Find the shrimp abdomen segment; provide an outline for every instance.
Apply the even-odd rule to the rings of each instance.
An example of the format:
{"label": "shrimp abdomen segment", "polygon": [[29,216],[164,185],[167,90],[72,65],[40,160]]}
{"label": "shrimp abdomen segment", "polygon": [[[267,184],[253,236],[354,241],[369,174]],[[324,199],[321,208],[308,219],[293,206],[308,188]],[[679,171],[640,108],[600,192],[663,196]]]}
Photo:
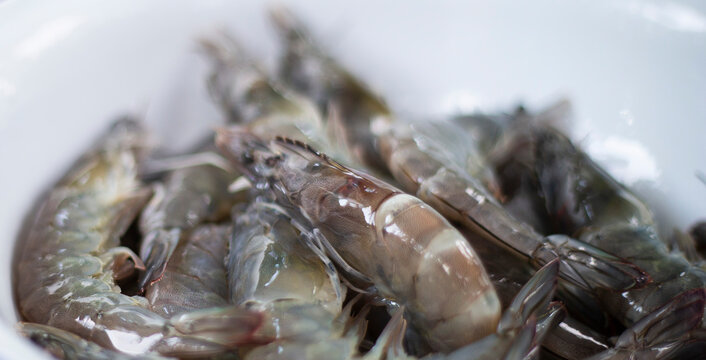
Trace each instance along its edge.
{"label": "shrimp abdomen segment", "polygon": [[380,277],[378,284],[386,284],[390,289],[379,289],[407,300],[403,303],[409,307],[419,328],[427,329],[430,341],[443,350],[453,349],[492,333],[496,327],[500,314],[500,301],[478,257],[463,236],[437,212],[417,198],[406,194],[395,194],[381,203],[376,212],[375,220],[381,252],[388,260],[379,262],[376,275]]}

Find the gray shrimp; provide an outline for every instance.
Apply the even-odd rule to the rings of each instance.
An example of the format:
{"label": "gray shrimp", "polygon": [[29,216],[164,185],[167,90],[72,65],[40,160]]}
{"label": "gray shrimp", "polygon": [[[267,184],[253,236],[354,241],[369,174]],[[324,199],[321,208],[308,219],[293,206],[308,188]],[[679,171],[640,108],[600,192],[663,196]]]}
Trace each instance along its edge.
{"label": "gray shrimp", "polygon": [[294,140],[279,138],[267,143],[242,129],[233,128],[218,132],[217,143],[224,153],[255,182],[267,180],[271,189],[279,196],[278,201],[292,209],[292,217],[308,229],[346,273],[374,286],[376,294],[405,306],[413,324],[426,338],[435,349],[449,351],[462,346],[493,332],[500,315],[500,301],[478,257],[463,236],[438,213],[420,200],[397,189],[369,175],[356,172],[315,151],[309,146]]}
{"label": "gray shrimp", "polygon": [[108,349],[136,355],[156,352],[165,355],[192,356],[221,352],[249,339],[250,335],[261,325],[262,316],[255,311],[234,307],[210,309],[180,315],[166,319],[149,310],[150,306],[144,297],[122,295],[115,281],[130,274],[140,263],[139,259],[131,250],[119,246],[120,237],[150,197],[152,191],[140,183],[137,172],[138,165],[137,150],[142,144],[142,129],[135,121],[123,120],[115,124],[92,151],[83,156],[75,166],[49,191],[30,225],[28,236],[20,241],[22,248],[16,271],[16,288],[19,311],[25,320],[56,327],[71,332]]}
{"label": "gray shrimp", "polygon": [[146,270],[140,273],[138,283],[139,289],[144,289],[151,283],[158,281],[162,276],[172,254],[185,234],[200,223],[210,221],[219,221],[228,217],[230,209],[238,198],[228,191],[228,187],[236,177],[232,172],[211,164],[205,164],[177,169],[173,170],[168,176],[163,186],[158,185],[154,196],[140,217],[140,230],[144,236],[140,250],[140,256],[145,262]]}
{"label": "gray shrimp", "polygon": [[617,296],[611,293],[598,294],[599,299],[607,311],[626,326],[630,326],[685,291],[706,287],[706,271],[702,268],[691,264],[683,257],[669,251],[659,236],[651,212],[646,205],[624,186],[611,177],[584,153],[574,146],[568,138],[557,131],[545,126],[536,126],[532,130],[518,135],[529,139],[522,140],[533,144],[535,159],[533,171],[539,182],[548,213],[553,221],[554,231],[575,236],[585,242],[633,262],[651,276],[653,281],[640,289],[630,289]]}
{"label": "gray shrimp", "polygon": [[223,225],[204,224],[197,227],[181,240],[174,251],[173,255],[169,260],[161,280],[149,286],[146,291],[145,296],[151,305],[152,311],[164,317],[170,317],[195,310],[213,307],[225,307],[228,303],[228,286],[226,278],[226,269],[223,262],[227,248],[228,240],[231,230],[229,226]]}

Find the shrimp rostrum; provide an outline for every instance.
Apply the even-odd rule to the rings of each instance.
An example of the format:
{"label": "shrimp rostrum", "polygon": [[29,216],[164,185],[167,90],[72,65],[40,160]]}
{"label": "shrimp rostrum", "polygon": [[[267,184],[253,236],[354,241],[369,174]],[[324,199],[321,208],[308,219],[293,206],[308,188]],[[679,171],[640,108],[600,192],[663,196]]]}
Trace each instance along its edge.
{"label": "shrimp rostrum", "polygon": [[41,205],[30,226],[27,238],[21,240],[22,251],[17,266],[17,296],[20,313],[25,320],[52,326],[72,332],[103,347],[131,354],[161,353],[166,355],[199,356],[217,353],[233,347],[248,338],[261,324],[261,314],[235,307],[212,308],[168,318],[164,318],[149,310],[150,306],[144,297],[122,295],[116,280],[129,275],[141,264],[138,257],[129,249],[119,246],[121,236],[151,195],[151,191],[139,182],[137,173],[138,163],[137,152],[142,136],[141,127],[134,121],[125,120],[115,124],[94,150],[88,153],[51,189]]}
{"label": "shrimp rostrum", "polygon": [[249,133],[236,128],[218,132],[217,145],[255,182],[266,182],[279,196],[279,201],[297,213],[291,217],[301,219],[334,260],[350,274],[355,274],[373,286],[377,294],[406,308],[410,321],[435,350],[450,351],[487,335],[495,330],[500,314],[500,301],[479,259],[464,237],[442,216],[420,200],[368,175],[346,168],[301,142],[279,137],[267,143]]}

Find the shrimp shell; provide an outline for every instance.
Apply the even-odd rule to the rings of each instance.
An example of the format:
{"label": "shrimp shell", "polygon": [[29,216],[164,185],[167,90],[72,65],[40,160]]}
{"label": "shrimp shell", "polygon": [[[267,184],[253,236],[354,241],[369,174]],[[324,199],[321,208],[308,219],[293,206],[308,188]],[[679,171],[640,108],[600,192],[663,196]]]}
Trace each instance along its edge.
{"label": "shrimp shell", "polygon": [[231,231],[229,226],[208,224],[197,227],[184,239],[180,242],[166,266],[162,279],[147,288],[145,296],[151,304],[152,311],[162,316],[167,317],[200,309],[212,307],[222,307],[228,305],[228,293],[226,277],[226,271],[223,261],[227,247],[227,240]]}

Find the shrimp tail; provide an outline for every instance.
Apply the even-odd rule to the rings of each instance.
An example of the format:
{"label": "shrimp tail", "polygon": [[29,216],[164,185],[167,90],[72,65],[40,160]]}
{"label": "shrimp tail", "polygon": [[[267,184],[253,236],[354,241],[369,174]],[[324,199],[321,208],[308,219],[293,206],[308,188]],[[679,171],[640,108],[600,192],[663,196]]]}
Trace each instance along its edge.
{"label": "shrimp tail", "polygon": [[704,305],[706,305],[706,289],[694,289],[683,293],[661,307],[644,317],[622,333],[615,343],[615,347],[598,354],[591,358],[592,360],[615,359],[627,358],[631,354],[638,356],[651,356],[658,359],[667,359],[690,358],[683,355],[699,349],[703,351],[706,346],[706,334],[702,329],[698,329],[704,314]]}
{"label": "shrimp tail", "polygon": [[[287,8],[283,6],[273,6],[269,12],[270,18],[279,36],[283,41],[287,50],[284,59],[281,63],[280,76],[284,82],[305,93],[309,93],[309,90],[313,87],[311,75],[318,76],[322,74],[309,74],[303,65],[309,57],[320,57],[319,51],[316,47],[308,34],[309,32],[305,25]],[[320,68],[317,72],[323,72]]]}
{"label": "shrimp tail", "polygon": [[504,333],[522,327],[527,321],[532,314],[538,314],[547,308],[556,289],[559,270],[559,260],[553,260],[539,270],[535,274],[521,289],[503,315],[498,325],[498,332]]}
{"label": "shrimp tail", "polygon": [[235,99],[239,98],[238,90],[248,88],[242,84],[253,79],[250,74],[259,71],[254,62],[234,37],[222,31],[219,36],[207,39],[200,39],[199,44],[200,49],[211,62],[212,70],[208,76],[206,83],[209,94],[228,116],[229,121],[238,123],[243,122],[246,118],[242,112],[243,104]]}
{"label": "shrimp tail", "polygon": [[109,267],[112,268],[114,281],[124,279],[132,275],[135,270],[145,270],[145,266],[140,257],[127,247],[117,247],[109,250],[99,256],[102,260],[107,262]]}
{"label": "shrimp tail", "polygon": [[400,307],[392,316],[388,323],[383,330],[372,349],[363,357],[363,360],[394,359],[405,358],[405,352],[403,344],[404,336],[406,331],[407,325],[406,321],[403,316],[405,311],[404,307]]}
{"label": "shrimp tail", "polygon": [[604,288],[619,291],[641,288],[651,282],[650,276],[638,266],[623,259],[610,254],[596,247],[564,235],[552,235],[547,237],[548,243],[559,256],[562,261],[561,276],[586,289]]}
{"label": "shrimp tail", "polygon": [[288,8],[284,6],[274,6],[269,9],[269,15],[271,20],[274,24],[277,31],[291,39],[296,39],[303,36],[308,33],[304,26]]}
{"label": "shrimp tail", "polygon": [[[106,349],[92,342],[86,340],[70,332],[50,326],[32,323],[21,322],[16,325],[17,330],[22,334],[57,358],[62,359],[69,359],[86,360],[90,359],[97,360],[127,360],[132,359],[135,357],[118,352]],[[168,359],[157,355],[151,355],[143,354],[140,358],[147,359]]]}
{"label": "shrimp tail", "polygon": [[368,326],[367,316],[371,309],[370,303],[365,303],[355,316],[352,315],[352,307],[363,298],[363,294],[360,294],[355,297],[344,307],[339,315],[334,321],[335,323],[342,324],[344,337],[352,339],[356,343],[356,347],[359,347],[363,339]]}
{"label": "shrimp tail", "polygon": [[551,331],[551,330],[555,328],[566,318],[567,312],[566,308],[563,303],[556,301],[552,301],[548,306],[545,312],[540,315],[537,321],[535,329],[535,335],[533,341],[534,349],[529,353],[534,353],[538,351],[541,344],[543,344],[545,339]]}
{"label": "shrimp tail", "polygon": [[[263,326],[264,317],[262,313],[240,307],[229,307],[205,309],[176,315],[170,319],[169,323],[175,332],[172,342],[168,337],[165,342],[169,351],[162,349],[156,349],[161,353],[170,355],[172,351],[181,358],[190,352],[190,347],[194,347],[195,355],[204,355],[203,349],[196,344],[201,343],[216,348],[214,352],[224,349],[231,349],[239,345],[249,344],[256,342],[255,333]],[[175,342],[182,342],[183,346],[176,345]]]}
{"label": "shrimp tail", "polygon": [[140,273],[138,280],[138,287],[143,291],[151,283],[158,281],[164,273],[167,265],[167,261],[176,247],[181,236],[181,231],[177,229],[166,230],[160,229],[148,234],[144,242],[150,244],[150,248],[146,250],[147,255],[144,261],[145,272]]}

